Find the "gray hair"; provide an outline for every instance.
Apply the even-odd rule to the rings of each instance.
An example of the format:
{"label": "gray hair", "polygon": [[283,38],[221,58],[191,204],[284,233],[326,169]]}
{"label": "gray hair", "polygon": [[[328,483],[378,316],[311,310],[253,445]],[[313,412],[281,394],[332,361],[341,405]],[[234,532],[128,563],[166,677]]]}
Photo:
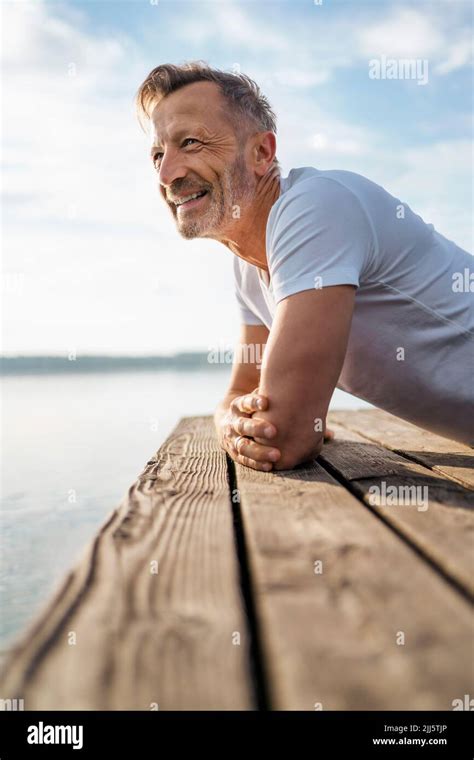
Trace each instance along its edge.
{"label": "gray hair", "polygon": [[[241,73],[228,72],[213,68],[203,61],[191,61],[180,65],[163,64],[153,69],[140,86],[136,96],[136,102],[138,117],[142,126],[150,120],[153,109],[167,95],[186,85],[202,81],[207,81],[216,83],[232,115],[232,124],[239,140],[247,136],[253,131],[270,131],[276,134],[276,117],[267,98],[263,94],[256,82],[246,75]],[[276,157],[273,164],[279,166]]]}

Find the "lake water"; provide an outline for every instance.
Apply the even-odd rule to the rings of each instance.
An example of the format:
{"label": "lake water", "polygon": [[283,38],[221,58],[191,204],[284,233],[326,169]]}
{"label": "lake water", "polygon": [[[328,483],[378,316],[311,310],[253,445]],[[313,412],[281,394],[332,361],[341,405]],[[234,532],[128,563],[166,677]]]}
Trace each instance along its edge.
{"label": "lake water", "polygon": [[[2,426],[2,494],[0,561],[0,655],[8,649],[13,640],[46,601],[108,514],[120,501],[133,481],[182,416],[211,414],[226,390],[231,367],[189,371],[130,371],[6,376],[2,378],[3,421]],[[362,408],[370,406],[336,389],[330,408]]]}

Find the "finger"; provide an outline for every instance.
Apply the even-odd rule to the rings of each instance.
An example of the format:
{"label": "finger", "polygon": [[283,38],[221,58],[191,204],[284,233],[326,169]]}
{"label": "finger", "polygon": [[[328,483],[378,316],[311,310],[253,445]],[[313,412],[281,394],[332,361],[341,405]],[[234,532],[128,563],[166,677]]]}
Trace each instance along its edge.
{"label": "finger", "polygon": [[234,429],[238,434],[255,438],[271,439],[276,436],[277,431],[276,426],[267,421],[260,419],[257,417],[240,417],[236,416],[232,423]]}
{"label": "finger", "polygon": [[270,471],[273,466],[272,462],[258,461],[252,458],[239,453],[234,444],[234,442],[226,439],[224,442],[224,448],[233,461],[237,462],[243,465],[259,471]]}
{"label": "finger", "polygon": [[256,461],[263,462],[275,462],[279,460],[281,455],[279,449],[261,445],[249,438],[238,437],[234,442],[234,447],[238,454]]}
{"label": "finger", "polygon": [[236,397],[231,404],[231,409],[234,413],[238,412],[251,413],[258,410],[262,411],[266,409],[268,405],[268,399],[265,397],[258,394],[247,394],[247,395]]}
{"label": "finger", "polygon": [[273,468],[273,464],[269,462],[260,462],[239,454],[235,455],[234,460],[240,464],[258,471],[269,472]]}
{"label": "finger", "polygon": [[335,437],[335,432],[329,429],[327,427],[324,432],[324,440],[333,440]]}

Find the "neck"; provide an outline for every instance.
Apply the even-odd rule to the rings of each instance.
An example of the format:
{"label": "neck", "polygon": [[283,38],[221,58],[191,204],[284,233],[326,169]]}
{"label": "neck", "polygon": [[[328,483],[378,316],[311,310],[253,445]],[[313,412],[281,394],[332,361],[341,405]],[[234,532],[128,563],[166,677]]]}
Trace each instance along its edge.
{"label": "neck", "polygon": [[225,245],[236,255],[254,265],[268,272],[266,249],[266,229],[268,217],[270,210],[280,195],[280,175],[278,170],[270,169],[264,177],[259,178],[255,188],[255,192],[253,197],[245,208],[241,210],[241,214],[218,240]]}

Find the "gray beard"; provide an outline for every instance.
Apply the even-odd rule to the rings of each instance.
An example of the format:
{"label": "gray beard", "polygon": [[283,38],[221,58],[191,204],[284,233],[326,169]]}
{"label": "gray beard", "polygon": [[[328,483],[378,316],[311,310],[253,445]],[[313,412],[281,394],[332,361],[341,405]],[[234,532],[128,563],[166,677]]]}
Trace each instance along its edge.
{"label": "gray beard", "polygon": [[229,224],[240,217],[241,209],[252,197],[254,186],[248,174],[243,154],[241,153],[231,167],[225,169],[218,184],[217,191],[213,188],[209,207],[202,215],[190,220],[177,220],[178,230],[183,238],[190,239],[201,237],[211,238],[219,236]]}

